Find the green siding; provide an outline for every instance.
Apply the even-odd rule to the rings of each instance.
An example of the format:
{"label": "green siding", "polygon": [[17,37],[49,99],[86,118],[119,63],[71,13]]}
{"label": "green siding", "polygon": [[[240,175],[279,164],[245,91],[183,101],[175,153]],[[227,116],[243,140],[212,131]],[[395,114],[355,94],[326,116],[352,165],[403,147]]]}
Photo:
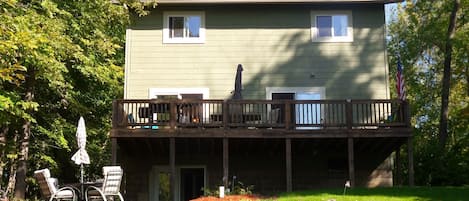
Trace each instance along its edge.
{"label": "green siding", "polygon": [[[355,98],[360,99],[388,97],[384,39],[384,5],[362,4],[358,6],[278,5],[225,6],[185,7],[156,7],[149,16],[136,18],[127,41],[129,49],[127,57],[126,76],[126,98],[148,98],[149,88],[198,88],[205,87],[210,89],[210,98],[228,98],[233,89],[237,64],[243,64],[243,89],[244,98],[265,99],[265,87],[326,87],[326,99],[336,99]],[[202,44],[162,44],[162,11],[168,10],[184,11],[189,10],[205,11],[206,42]],[[312,43],[310,33],[310,10],[325,10],[334,8],[341,10],[353,10],[354,42],[348,43]],[[314,74],[314,79],[309,75]]]}

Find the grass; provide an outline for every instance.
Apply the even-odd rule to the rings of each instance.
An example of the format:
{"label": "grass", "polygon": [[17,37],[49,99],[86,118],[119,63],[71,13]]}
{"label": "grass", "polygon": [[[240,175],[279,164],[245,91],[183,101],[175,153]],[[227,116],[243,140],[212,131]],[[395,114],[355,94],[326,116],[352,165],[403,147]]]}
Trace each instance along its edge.
{"label": "grass", "polygon": [[302,191],[282,194],[270,200],[287,201],[328,201],[332,200],[339,201],[469,201],[469,187],[395,187],[393,188],[375,188],[371,189],[361,188],[347,189],[346,195],[343,195],[343,189],[314,190],[306,191]]}

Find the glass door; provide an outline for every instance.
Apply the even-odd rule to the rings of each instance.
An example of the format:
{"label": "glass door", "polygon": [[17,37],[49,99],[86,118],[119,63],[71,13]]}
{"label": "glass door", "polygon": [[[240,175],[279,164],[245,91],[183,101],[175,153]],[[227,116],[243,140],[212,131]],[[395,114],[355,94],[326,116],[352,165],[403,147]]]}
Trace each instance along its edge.
{"label": "glass door", "polygon": [[[318,104],[304,103],[306,104],[295,104],[295,123],[300,126],[295,127],[298,129],[318,129],[320,124],[321,124],[321,106],[322,105]],[[321,94],[316,92],[297,92],[295,95],[295,100],[320,100],[321,98]]]}

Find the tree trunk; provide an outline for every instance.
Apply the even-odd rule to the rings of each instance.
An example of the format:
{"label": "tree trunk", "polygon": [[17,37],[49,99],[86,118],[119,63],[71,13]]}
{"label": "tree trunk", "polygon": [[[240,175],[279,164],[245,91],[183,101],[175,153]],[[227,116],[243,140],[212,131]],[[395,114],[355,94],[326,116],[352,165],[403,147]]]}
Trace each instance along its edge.
{"label": "tree trunk", "polygon": [[[24,199],[26,190],[26,177],[28,168],[27,163],[28,159],[29,143],[31,131],[31,122],[29,119],[25,119],[22,127],[23,131],[21,134],[19,149],[19,154],[16,172],[16,180],[14,197],[18,199]],[[27,75],[25,84],[26,88],[24,100],[31,103],[34,99],[35,72],[36,69],[30,68]],[[33,113],[32,109],[26,112]]]}
{"label": "tree trunk", "polygon": [[[11,192],[13,192],[15,186],[16,176],[17,160],[15,159],[10,159],[9,164],[9,171],[8,173],[9,177],[6,190],[5,189],[5,194],[10,195]],[[18,135],[16,130],[15,133],[11,142],[15,147],[18,139]]]}
{"label": "tree trunk", "polygon": [[13,160],[12,163],[10,167],[9,178],[6,191],[4,192],[8,195],[13,191],[16,183],[16,164]]}
{"label": "tree trunk", "polygon": [[448,111],[451,75],[451,70],[452,48],[452,42],[455,35],[456,29],[456,25],[457,13],[460,7],[460,0],[454,0],[454,4],[451,12],[449,24],[447,33],[445,50],[444,65],[444,69],[442,81],[441,102],[440,124],[439,129],[439,142],[441,147],[444,147],[446,143],[448,135]]}
{"label": "tree trunk", "polygon": [[4,127],[3,127],[1,132],[0,133],[0,190],[2,190],[2,183],[3,183],[1,175],[3,175],[3,171],[6,163],[7,158],[5,154],[6,143],[7,139],[6,138],[9,128],[10,127],[6,126]]}

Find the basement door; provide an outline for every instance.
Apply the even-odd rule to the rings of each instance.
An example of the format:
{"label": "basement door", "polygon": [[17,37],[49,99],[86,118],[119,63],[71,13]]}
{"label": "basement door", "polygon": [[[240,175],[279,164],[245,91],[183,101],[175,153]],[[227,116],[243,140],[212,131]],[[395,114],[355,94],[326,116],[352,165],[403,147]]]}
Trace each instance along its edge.
{"label": "basement door", "polygon": [[180,191],[181,201],[187,201],[203,196],[204,192],[203,192],[205,180],[204,182],[204,168],[181,168],[180,171]]}
{"label": "basement door", "polygon": [[150,174],[149,189],[150,197],[149,195],[150,201],[173,201],[171,191],[171,186],[174,185],[176,188],[176,192],[178,196],[173,200],[180,201],[187,201],[199,197],[203,195],[203,190],[207,184],[206,183],[206,168],[203,166],[176,166],[176,184],[171,184],[171,177],[170,170],[169,166],[154,166]]}

